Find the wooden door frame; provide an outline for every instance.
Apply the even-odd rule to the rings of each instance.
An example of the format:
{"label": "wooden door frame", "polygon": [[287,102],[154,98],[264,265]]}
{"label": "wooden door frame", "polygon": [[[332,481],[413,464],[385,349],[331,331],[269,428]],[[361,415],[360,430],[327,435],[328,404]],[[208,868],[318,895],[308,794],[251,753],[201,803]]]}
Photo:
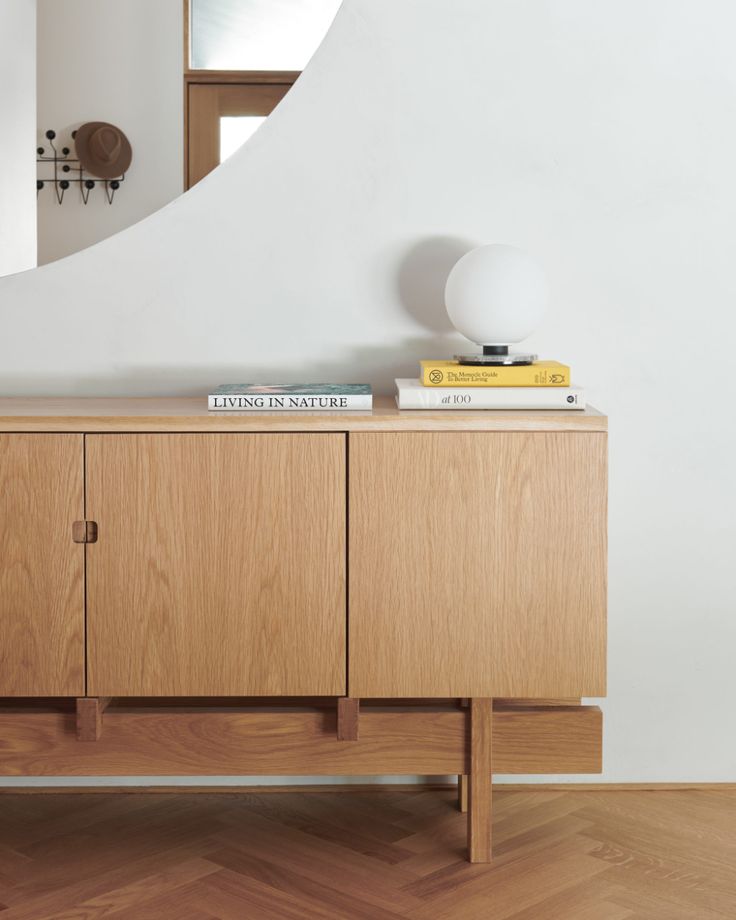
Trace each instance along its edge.
{"label": "wooden door frame", "polygon": [[234,70],[209,70],[195,69],[191,67],[190,0],[182,0],[183,8],[183,145],[184,156],[183,191],[188,190],[189,185],[189,87],[193,84],[234,84],[248,86],[279,84],[293,85],[302,72],[298,71],[256,71]]}
{"label": "wooden door frame", "polygon": [[222,118],[227,116],[268,117],[291,88],[292,84],[276,83],[211,83],[189,83],[187,92],[189,125],[187,148],[187,184],[190,189],[219,165],[221,161],[221,132]]}

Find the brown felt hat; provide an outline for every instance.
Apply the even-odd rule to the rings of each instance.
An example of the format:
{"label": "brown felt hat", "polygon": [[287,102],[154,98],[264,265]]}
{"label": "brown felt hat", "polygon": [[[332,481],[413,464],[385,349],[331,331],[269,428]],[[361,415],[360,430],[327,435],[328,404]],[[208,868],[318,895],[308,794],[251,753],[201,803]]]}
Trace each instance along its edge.
{"label": "brown felt hat", "polygon": [[87,122],[77,129],[74,136],[75,148],[81,167],[90,174],[102,179],[113,179],[119,177],[128,170],[132,160],[132,148],[124,133],[114,125],[103,122]]}

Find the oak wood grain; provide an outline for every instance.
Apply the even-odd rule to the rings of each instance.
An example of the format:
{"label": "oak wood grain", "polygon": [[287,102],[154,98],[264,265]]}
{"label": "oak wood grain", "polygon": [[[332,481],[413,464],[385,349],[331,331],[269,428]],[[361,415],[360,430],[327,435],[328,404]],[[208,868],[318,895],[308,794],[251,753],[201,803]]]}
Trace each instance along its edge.
{"label": "oak wood grain", "polygon": [[360,703],[359,699],[344,697],[340,697],[337,702],[337,734],[338,740],[347,741],[356,741],[359,737],[359,725]]}
{"label": "oak wood grain", "polygon": [[357,696],[487,696],[555,698],[605,695],[606,634],[606,434],[575,432],[426,432],[393,434],[362,432],[350,434],[350,692]]}
{"label": "oak wood grain", "polygon": [[360,738],[348,744],[337,739],[336,711],[269,712],[157,712],[153,710],[116,711],[115,705],[106,711],[104,732],[95,744],[78,744],[73,715],[46,713],[20,717],[0,716],[4,752],[0,762],[0,775],[393,775],[421,773],[442,775],[463,769],[466,759],[466,736],[464,716],[456,712],[381,712],[362,715]]}
{"label": "oak wood grain", "polygon": [[[78,744],[74,709],[0,711],[0,736],[3,740],[0,776],[190,775],[195,776],[268,775],[445,775],[470,773],[467,712],[449,707],[398,708],[361,707],[360,738],[348,744],[337,740],[336,708],[293,711],[188,709],[127,708],[124,701],[115,699],[105,712],[104,730],[96,744]],[[506,774],[600,772],[602,721],[599,707],[582,707],[493,710],[494,771]]]}
{"label": "oak wood grain", "polygon": [[193,431],[229,432],[244,431],[606,431],[608,419],[592,406],[582,411],[519,411],[515,410],[447,411],[400,411],[392,397],[375,396],[373,411],[275,413],[253,412],[210,412],[204,395],[200,397],[170,398],[33,398],[11,397],[0,398],[0,431],[162,432]]}
{"label": "oak wood grain", "polygon": [[467,813],[468,807],[468,776],[460,773],[457,778],[457,786],[458,808],[461,813]]}
{"label": "oak wood grain", "polygon": [[[298,781],[282,784],[253,785],[249,783],[235,786],[231,784],[218,785],[214,783],[134,785],[135,794],[162,795],[233,795],[235,789],[251,795],[293,794],[315,795],[330,793],[365,795],[395,793],[422,795],[428,792],[445,792],[456,798],[458,787],[456,782],[432,781],[410,781],[391,783],[365,782],[315,783]],[[717,782],[667,783],[558,782],[512,783],[503,781],[495,784],[494,791],[502,790],[509,793],[550,792],[602,792],[606,793],[627,792],[709,792],[729,796],[736,791],[736,783]],[[78,782],[71,786],[54,784],[26,786],[20,785],[0,786],[0,796],[7,795],[30,796],[39,795],[84,796],[131,792],[131,785],[97,785],[92,777],[89,786]]]}
{"label": "oak wood grain", "polygon": [[0,841],[3,914],[10,920],[88,920],[109,916],[119,920],[210,920],[214,918],[315,918],[362,920],[612,920],[733,920],[736,864],[730,856],[736,843],[736,794],[705,791],[600,793],[569,788],[549,793],[526,785],[523,795],[504,787],[495,787],[494,863],[485,867],[462,862],[464,819],[451,808],[454,789],[410,795],[375,786],[368,797],[344,785],[341,794],[323,787],[271,795],[230,788],[227,795],[154,795],[126,789],[123,796],[99,789],[94,795],[43,795],[4,789]]}
{"label": "oak wood grain", "polygon": [[84,517],[83,480],[83,436],[58,434],[0,435],[0,696],[62,696],[84,694],[84,547],[73,542],[72,522]]}
{"label": "oak wood grain", "polygon": [[492,791],[493,705],[491,699],[472,698],[470,705],[470,771],[468,775],[468,852],[471,863],[487,863],[491,861],[492,853]]}
{"label": "oak wood grain", "polygon": [[334,695],[345,693],[345,477],[344,436],[336,434],[146,435],[88,435],[87,439],[88,513],[99,525],[99,542],[87,547],[89,694],[105,696],[171,696],[315,694]]}
{"label": "oak wood grain", "polygon": [[[494,708],[493,737],[494,772],[501,774],[512,773],[522,774],[573,773],[593,774],[602,772],[602,749],[603,717],[599,706],[556,706]],[[507,757],[506,750],[513,748],[513,757]]]}
{"label": "oak wood grain", "polygon": [[97,741],[101,736],[103,724],[103,713],[111,701],[109,697],[102,698],[98,697],[85,697],[76,699],[76,722],[77,740],[82,741]]}

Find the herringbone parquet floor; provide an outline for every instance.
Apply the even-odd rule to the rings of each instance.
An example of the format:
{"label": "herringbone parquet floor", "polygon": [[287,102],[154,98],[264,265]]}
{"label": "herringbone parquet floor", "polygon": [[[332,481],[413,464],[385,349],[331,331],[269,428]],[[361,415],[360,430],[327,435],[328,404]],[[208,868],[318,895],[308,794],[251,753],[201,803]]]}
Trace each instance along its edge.
{"label": "herringbone parquet floor", "polygon": [[464,862],[465,821],[455,808],[455,795],[447,791],[397,792],[238,794],[0,794],[0,920],[90,920],[103,917],[136,920],[265,920],[310,918],[364,920],[711,920],[736,919],[736,791],[505,791],[501,788],[494,793],[494,864],[475,867]]}

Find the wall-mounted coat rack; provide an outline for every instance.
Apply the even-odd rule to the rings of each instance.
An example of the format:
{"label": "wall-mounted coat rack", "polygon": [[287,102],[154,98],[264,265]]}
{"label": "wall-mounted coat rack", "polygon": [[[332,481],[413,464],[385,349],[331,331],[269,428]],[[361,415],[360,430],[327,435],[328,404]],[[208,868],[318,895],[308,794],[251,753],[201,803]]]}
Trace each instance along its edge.
{"label": "wall-mounted coat rack", "polygon": [[132,159],[130,144],[120,130],[106,123],[94,122],[83,125],[71,134],[78,156],[73,156],[70,146],[63,146],[59,152],[54,142],[57,136],[54,130],[44,131],[49,144],[50,154],[43,145],[37,148],[37,164],[53,164],[53,176],[41,175],[36,179],[37,195],[47,184],[53,186],[58,204],[62,205],[67,189],[78,184],[83,204],[88,204],[91,191],[97,187],[103,187],[108,203],[112,204],[116,192],[125,178],[125,173]]}

